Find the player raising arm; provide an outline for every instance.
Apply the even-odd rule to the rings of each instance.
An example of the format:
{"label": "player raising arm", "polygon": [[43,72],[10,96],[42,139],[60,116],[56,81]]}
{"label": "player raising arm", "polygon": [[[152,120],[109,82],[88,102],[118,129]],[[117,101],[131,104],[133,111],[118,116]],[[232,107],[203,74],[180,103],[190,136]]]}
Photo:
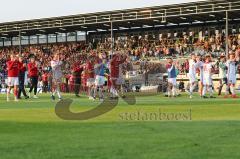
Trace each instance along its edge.
{"label": "player raising arm", "polygon": [[190,94],[190,98],[194,97],[193,96],[193,92],[197,84],[196,71],[196,57],[194,53],[193,55],[192,53],[191,58],[189,61],[189,72],[188,76],[189,78],[190,88],[189,92]]}
{"label": "player raising arm", "polygon": [[237,67],[239,63],[239,52],[233,53],[235,52],[230,52],[229,54],[229,58],[226,63],[227,67],[228,67],[227,78],[228,82],[228,86],[230,89],[232,93],[232,98],[237,98],[235,90],[236,81],[237,77],[236,78]]}
{"label": "player raising arm", "polygon": [[211,56],[209,55],[207,55],[205,59],[205,63],[203,65],[203,98],[209,98],[206,96],[206,92],[208,91],[210,95],[210,98],[216,98],[214,97],[213,96],[213,84],[212,77],[213,67],[211,59]]}
{"label": "player raising arm", "polygon": [[95,72],[95,76],[96,74],[95,80],[95,84],[94,97],[96,100],[96,94],[98,90],[99,93],[99,100],[102,102],[104,99],[103,91],[103,87],[105,83],[105,73],[107,68],[106,63],[107,62],[106,59],[106,54],[104,53],[100,53],[99,56],[98,60],[97,58],[94,66]]}
{"label": "player raising arm", "polygon": [[177,68],[176,63],[174,63],[172,58],[168,58],[167,61],[168,62],[166,66],[166,67],[168,74],[168,97],[176,97],[176,92],[177,82],[176,77],[177,79],[176,66]]}
{"label": "player raising arm", "polygon": [[119,53],[114,54],[110,62],[110,73],[111,89],[110,88],[111,95],[111,99],[117,99],[119,94],[120,86],[118,82],[119,80],[119,75],[121,70],[120,69],[120,65],[124,63],[126,61],[127,57],[126,55],[122,55],[118,52]]}

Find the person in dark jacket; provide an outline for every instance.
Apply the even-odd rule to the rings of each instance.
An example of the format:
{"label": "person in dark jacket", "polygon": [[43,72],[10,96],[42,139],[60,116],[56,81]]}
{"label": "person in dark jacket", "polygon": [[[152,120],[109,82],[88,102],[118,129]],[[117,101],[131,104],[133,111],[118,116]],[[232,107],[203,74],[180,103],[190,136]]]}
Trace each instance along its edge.
{"label": "person in dark jacket", "polygon": [[83,69],[82,64],[81,66],[81,62],[76,62],[75,64],[74,62],[72,69],[73,75],[75,80],[74,81],[74,90],[76,97],[80,97],[79,94],[80,89],[81,85],[81,76]]}
{"label": "person in dark jacket", "polygon": [[21,99],[21,94],[22,92],[26,100],[27,99],[29,98],[29,96],[27,96],[24,85],[25,83],[25,78],[26,66],[26,62],[25,64],[22,56],[19,56],[19,68],[20,66],[19,71],[19,86],[18,95],[18,99]]}

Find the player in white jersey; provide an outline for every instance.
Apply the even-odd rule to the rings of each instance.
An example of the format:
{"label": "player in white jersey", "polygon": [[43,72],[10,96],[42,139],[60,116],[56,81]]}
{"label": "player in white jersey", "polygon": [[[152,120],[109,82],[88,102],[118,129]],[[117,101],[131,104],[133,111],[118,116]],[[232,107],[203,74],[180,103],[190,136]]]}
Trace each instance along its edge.
{"label": "player in white jersey", "polygon": [[166,70],[167,68],[168,78],[168,97],[176,97],[176,92],[177,82],[176,77],[177,79],[177,70],[176,72],[177,66],[176,67],[177,63],[173,62],[173,59],[172,58],[168,58],[167,61]]}
{"label": "player in white jersey", "polygon": [[227,72],[226,57],[225,55],[221,55],[220,57],[219,68],[219,79],[220,77],[219,86],[220,84],[219,89],[218,95],[219,97],[222,93],[222,89],[224,85],[226,85],[225,98],[228,97],[228,94],[230,90],[229,89],[228,85]]}
{"label": "player in white jersey", "polygon": [[216,98],[214,97],[213,96],[213,83],[212,78],[213,66],[211,60],[211,56],[209,55],[207,55],[205,59],[205,63],[203,65],[203,94],[202,92],[203,98],[209,98],[206,95],[207,91],[209,92],[210,96],[210,98]]}
{"label": "player in white jersey", "polygon": [[234,98],[237,98],[235,90],[236,81],[236,77],[237,67],[239,63],[239,55],[237,51],[236,54],[232,52],[229,53],[229,58],[226,63],[226,64],[228,68],[227,76],[228,82],[228,86],[229,86],[232,93],[232,97]]}
{"label": "player in white jersey", "polygon": [[61,67],[63,63],[60,59],[60,57],[59,53],[56,53],[54,56],[52,62],[51,60],[52,74],[52,79],[53,77],[52,84],[52,93],[51,97],[54,101],[55,99],[55,94],[56,92],[59,98],[60,101],[62,98],[60,91],[60,86],[62,79],[63,74],[62,71]]}
{"label": "player in white jersey", "polygon": [[199,71],[200,75],[199,84],[199,92],[201,99],[203,95],[202,96],[203,92],[203,66],[204,64],[202,56],[200,54],[198,55],[197,55],[196,59],[197,63],[196,61],[196,67]]}
{"label": "player in white jersey", "polygon": [[194,53],[193,55],[192,53],[191,58],[189,61],[189,74],[188,74],[190,85],[190,98],[192,98],[193,92],[197,84],[196,71],[196,57]]}

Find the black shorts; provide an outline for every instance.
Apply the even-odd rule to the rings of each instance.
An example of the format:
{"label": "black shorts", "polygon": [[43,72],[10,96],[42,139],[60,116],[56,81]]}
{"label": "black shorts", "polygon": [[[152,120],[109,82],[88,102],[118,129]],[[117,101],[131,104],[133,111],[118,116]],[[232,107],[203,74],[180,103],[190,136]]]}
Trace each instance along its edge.
{"label": "black shorts", "polygon": [[224,84],[228,84],[228,79],[226,78],[222,78],[221,80],[222,82],[222,86]]}
{"label": "black shorts", "polygon": [[32,85],[37,85],[38,83],[38,77],[30,77],[30,81]]}

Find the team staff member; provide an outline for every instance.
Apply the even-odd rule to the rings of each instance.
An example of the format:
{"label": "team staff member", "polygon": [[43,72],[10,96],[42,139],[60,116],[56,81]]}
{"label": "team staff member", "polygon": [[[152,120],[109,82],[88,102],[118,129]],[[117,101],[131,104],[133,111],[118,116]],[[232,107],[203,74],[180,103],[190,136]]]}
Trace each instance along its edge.
{"label": "team staff member", "polygon": [[14,95],[16,103],[18,101],[17,94],[19,82],[18,76],[19,74],[19,62],[16,56],[17,55],[12,54],[10,57],[10,61],[7,62],[8,79],[8,84],[7,97],[7,101],[10,101],[10,98],[9,97],[12,87],[14,88]]}
{"label": "team staff member", "polygon": [[30,79],[30,84],[29,97],[31,97],[31,94],[34,89],[34,94],[33,98],[37,99],[38,97],[36,96],[37,92],[38,78],[38,67],[34,56],[33,55],[30,59],[30,63],[28,65],[28,75]]}
{"label": "team staff member", "polygon": [[29,98],[29,96],[27,96],[24,85],[25,83],[25,77],[26,67],[26,63],[24,63],[23,58],[22,56],[19,56],[19,77],[18,75],[19,79],[19,86],[18,95],[18,99],[21,99],[21,94],[22,92],[26,100],[27,99]]}

